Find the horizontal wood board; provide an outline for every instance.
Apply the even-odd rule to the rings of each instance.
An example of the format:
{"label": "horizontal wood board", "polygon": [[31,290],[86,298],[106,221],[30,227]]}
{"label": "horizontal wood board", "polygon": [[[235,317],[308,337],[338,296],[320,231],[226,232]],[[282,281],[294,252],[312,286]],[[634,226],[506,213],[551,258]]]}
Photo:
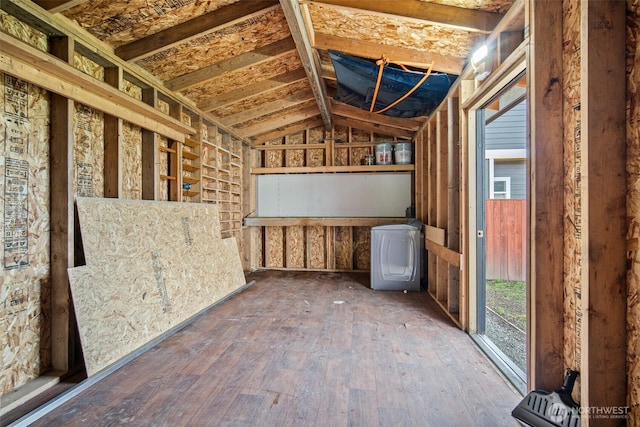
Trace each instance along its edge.
{"label": "horizontal wood board", "polygon": [[78,198],[77,205],[87,265],[68,270],[88,376],[96,373],[240,288],[246,283],[235,238],[221,239],[217,206],[163,202]]}

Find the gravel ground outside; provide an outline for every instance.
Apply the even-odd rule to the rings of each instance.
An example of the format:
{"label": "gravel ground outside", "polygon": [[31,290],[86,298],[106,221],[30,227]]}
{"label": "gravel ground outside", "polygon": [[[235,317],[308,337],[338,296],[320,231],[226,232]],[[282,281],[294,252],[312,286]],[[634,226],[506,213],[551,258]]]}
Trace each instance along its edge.
{"label": "gravel ground outside", "polygon": [[487,306],[485,332],[488,338],[510,358],[522,371],[526,373],[526,287],[524,282],[514,282],[499,280],[487,280],[486,291]]}

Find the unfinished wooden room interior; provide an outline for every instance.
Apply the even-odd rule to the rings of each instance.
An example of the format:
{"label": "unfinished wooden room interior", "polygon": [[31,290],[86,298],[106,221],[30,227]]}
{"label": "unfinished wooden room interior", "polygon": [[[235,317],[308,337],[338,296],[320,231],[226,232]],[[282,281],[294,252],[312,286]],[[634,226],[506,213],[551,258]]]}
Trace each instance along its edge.
{"label": "unfinished wooden room interior", "polygon": [[[0,425],[184,425],[517,426],[526,417],[551,418],[560,425],[640,425],[640,2],[629,0],[0,0],[0,187],[3,258],[0,279]],[[546,410],[525,405],[526,396],[560,391],[565,400]]]}

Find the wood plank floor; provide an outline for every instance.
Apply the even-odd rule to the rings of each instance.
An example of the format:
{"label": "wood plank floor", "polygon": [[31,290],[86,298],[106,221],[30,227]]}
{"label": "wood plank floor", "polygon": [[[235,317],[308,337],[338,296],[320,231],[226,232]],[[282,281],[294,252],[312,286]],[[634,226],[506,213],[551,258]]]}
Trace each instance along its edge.
{"label": "wood plank floor", "polygon": [[328,273],[259,272],[248,277],[257,282],[244,292],[217,306],[194,322],[39,420],[33,425],[46,426],[107,425],[182,426],[444,426],[519,426],[509,413],[522,398],[504,380],[466,334],[456,328],[426,293],[409,293],[369,290],[367,275]]}

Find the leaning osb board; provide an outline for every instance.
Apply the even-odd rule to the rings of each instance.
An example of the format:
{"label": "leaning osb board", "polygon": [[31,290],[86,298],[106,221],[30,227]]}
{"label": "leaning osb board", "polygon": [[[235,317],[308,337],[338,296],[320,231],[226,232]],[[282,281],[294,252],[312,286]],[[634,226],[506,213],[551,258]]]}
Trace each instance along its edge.
{"label": "leaning osb board", "polygon": [[62,13],[66,17],[76,22],[90,33],[100,39],[116,46],[153,34],[229,4],[233,3],[239,0],[212,0],[206,1],[184,0],[173,1],[157,0],[129,0],[125,1],[103,0],[96,0],[89,2],[84,2]]}
{"label": "leaning osb board", "polygon": [[124,122],[122,128],[123,136],[121,152],[122,164],[122,198],[129,199],[142,199],[142,131],[140,127]]}
{"label": "leaning osb board", "polygon": [[292,71],[297,70],[302,67],[297,51],[293,50],[292,51],[272,59],[235,70],[223,74],[206,83],[181,91],[186,96],[197,104],[230,91],[246,86],[248,82],[252,82],[256,81],[256,76],[260,76],[261,80],[271,78]]}
{"label": "leaning osb board", "polygon": [[[581,293],[582,267],[582,221],[581,208],[583,189],[581,177],[582,151],[580,137],[580,3],[576,1],[564,1],[563,6],[563,89],[564,149],[565,191],[564,202],[565,206],[564,249],[564,352],[564,365],[570,368],[579,370],[581,363],[581,354],[580,341],[582,318],[580,297]],[[579,399],[579,380],[574,389],[574,396]]]}
{"label": "leaning osb board", "polygon": [[0,30],[15,37],[20,40],[40,50],[47,52],[48,50],[48,36],[41,32],[36,30],[0,9]]}
{"label": "leaning osb board", "polygon": [[369,270],[370,266],[371,228],[369,227],[354,227],[353,231],[354,251],[355,266],[354,267],[355,270]]}
{"label": "leaning osb board", "polygon": [[630,414],[627,422],[629,426],[640,426],[640,418],[640,343],[640,83],[640,3],[627,2],[627,117],[626,121],[627,131],[627,165],[629,189],[627,199],[628,225],[628,264],[630,268],[628,278],[628,301],[627,324],[628,354],[627,358],[628,374],[628,404],[630,408]]}
{"label": "leaning osb board", "polygon": [[0,360],[0,396],[37,377],[51,368],[50,314],[50,257],[49,124],[50,106],[47,92],[28,83],[7,75],[0,74],[0,215],[3,219],[3,228],[0,232],[0,246],[2,250],[2,261],[0,277]]}
{"label": "leaning osb board", "polygon": [[322,269],[326,267],[326,237],[327,227],[307,227],[307,231],[309,252],[309,266],[313,269]]}
{"label": "leaning osb board", "polygon": [[74,194],[83,197],[102,197],[104,193],[104,120],[103,113],[75,102],[74,107],[74,125],[73,129],[74,141],[74,159],[75,167]]}
{"label": "leaning osb board", "polygon": [[352,262],[353,256],[352,233],[351,227],[335,227],[335,265],[337,270],[352,270],[353,268]]}
{"label": "leaning osb board", "polygon": [[305,258],[306,248],[305,229],[301,226],[290,226],[285,228],[286,240],[286,267],[291,268],[305,268]]}
{"label": "leaning osb board", "polygon": [[405,48],[414,49],[419,45],[421,50],[438,52],[440,54],[460,58],[466,58],[477,43],[481,41],[484,35],[435,25],[430,25],[411,20],[402,19],[386,15],[368,13],[362,10],[347,8],[338,8],[313,2],[309,4],[309,10],[314,27],[327,34],[344,38]]}
{"label": "leaning osb board", "polygon": [[221,239],[217,206],[209,204],[184,204],[180,203],[87,198],[77,198],[77,206],[87,266],[70,270],[71,286],[87,370],[92,375],[164,332],[186,320],[245,284],[236,239]]}
{"label": "leaning osb board", "polygon": [[266,258],[265,263],[265,267],[284,267],[284,250],[283,227],[277,226],[267,226],[265,229]]}
{"label": "leaning osb board", "polygon": [[159,52],[146,58],[136,61],[137,64],[162,80],[167,80],[199,70],[206,65],[223,62],[236,55],[245,53],[283,39],[289,34],[289,29],[281,8],[271,8],[264,14],[240,21],[235,24]]}

